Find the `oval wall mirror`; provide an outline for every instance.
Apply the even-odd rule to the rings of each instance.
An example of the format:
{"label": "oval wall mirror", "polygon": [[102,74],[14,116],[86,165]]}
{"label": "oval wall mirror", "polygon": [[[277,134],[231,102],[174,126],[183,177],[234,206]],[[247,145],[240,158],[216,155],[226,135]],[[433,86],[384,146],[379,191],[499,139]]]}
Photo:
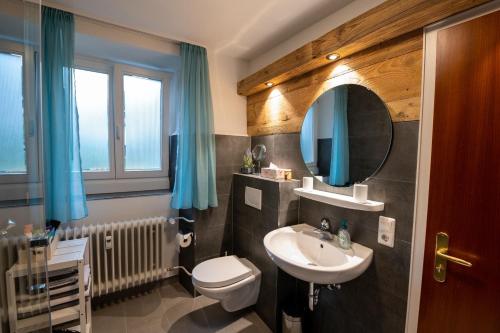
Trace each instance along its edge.
{"label": "oval wall mirror", "polygon": [[300,141],[302,156],[304,161],[312,175],[321,181],[332,186],[345,187],[361,182],[374,175],[383,164],[389,152],[392,139],[392,121],[388,110],[384,103],[374,92],[360,85],[349,84],[335,87],[322,94],[309,108],[302,125]]}

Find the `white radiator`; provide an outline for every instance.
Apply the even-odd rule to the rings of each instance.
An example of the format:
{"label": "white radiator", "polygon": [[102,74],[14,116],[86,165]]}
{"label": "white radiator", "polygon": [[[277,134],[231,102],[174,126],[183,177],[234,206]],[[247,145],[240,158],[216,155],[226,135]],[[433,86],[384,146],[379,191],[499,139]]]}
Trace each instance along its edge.
{"label": "white radiator", "polygon": [[60,233],[60,240],[89,237],[90,255],[90,261],[92,276],[92,296],[99,296],[158,280],[164,277],[167,271],[165,252],[166,217],[154,217],[136,220],[116,222],[63,229]]}

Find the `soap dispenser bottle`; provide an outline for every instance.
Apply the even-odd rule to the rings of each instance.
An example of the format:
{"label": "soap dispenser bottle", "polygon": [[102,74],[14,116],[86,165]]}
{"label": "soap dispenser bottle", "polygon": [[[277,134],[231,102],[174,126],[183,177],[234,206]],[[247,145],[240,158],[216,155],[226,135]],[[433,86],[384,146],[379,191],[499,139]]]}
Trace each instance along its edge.
{"label": "soap dispenser bottle", "polygon": [[341,222],[340,227],[338,232],[339,244],[341,248],[346,249],[350,249],[351,247],[351,242],[350,235],[347,229],[347,220],[343,219]]}

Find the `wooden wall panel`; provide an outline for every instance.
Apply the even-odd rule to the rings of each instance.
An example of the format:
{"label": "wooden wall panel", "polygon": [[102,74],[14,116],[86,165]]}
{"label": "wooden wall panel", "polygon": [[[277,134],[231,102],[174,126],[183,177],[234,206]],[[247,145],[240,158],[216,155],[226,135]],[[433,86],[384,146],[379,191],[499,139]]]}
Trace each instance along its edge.
{"label": "wooden wall panel", "polygon": [[249,135],[259,135],[296,132],[300,131],[304,116],[311,104],[325,91],[341,84],[360,84],[374,91],[387,105],[393,121],[407,121],[419,119],[421,88],[422,62],[422,31],[419,30],[390,42],[359,53],[348,58],[310,72],[269,89],[247,97],[247,122]]}
{"label": "wooden wall panel", "polygon": [[264,82],[271,81],[278,85],[292,78],[328,64],[327,55],[334,52],[344,58],[368,48],[393,39],[401,35],[421,28],[455,14],[485,3],[492,0],[389,0],[351,20],[279,59],[253,74],[238,82],[238,94],[248,96],[268,88]]}

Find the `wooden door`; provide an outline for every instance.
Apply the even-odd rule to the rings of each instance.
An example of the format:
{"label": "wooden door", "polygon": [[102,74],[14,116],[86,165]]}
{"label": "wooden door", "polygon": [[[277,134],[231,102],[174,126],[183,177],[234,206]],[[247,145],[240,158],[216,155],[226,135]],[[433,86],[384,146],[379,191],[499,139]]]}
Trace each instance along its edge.
{"label": "wooden door", "polygon": [[[434,116],[428,210],[424,263],[418,331],[422,333],[435,332],[500,333],[500,10],[436,32],[437,34]],[[472,262],[472,267],[465,267],[447,260],[446,282],[437,282],[433,276],[437,232],[444,232],[449,235],[448,254]]]}

